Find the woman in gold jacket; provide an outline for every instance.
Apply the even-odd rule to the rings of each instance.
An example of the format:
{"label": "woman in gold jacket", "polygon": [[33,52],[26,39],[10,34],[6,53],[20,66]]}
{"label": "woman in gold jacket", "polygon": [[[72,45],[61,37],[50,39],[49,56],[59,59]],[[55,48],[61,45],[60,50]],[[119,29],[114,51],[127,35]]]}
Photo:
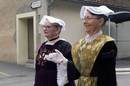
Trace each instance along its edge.
{"label": "woman in gold jacket", "polygon": [[72,54],[74,62],[81,75],[78,81],[78,86],[115,86],[117,85],[116,81],[115,62],[116,62],[117,48],[113,38],[109,36],[105,35],[103,35],[102,30],[102,28],[107,20],[108,20],[108,15],[115,12],[112,11],[112,10],[105,6],[94,7],[92,6],[82,6],[80,14],[81,18],[82,20],[83,18],[83,23],[85,28],[85,32],[87,33],[84,38],[80,39],[77,43],[76,42],[72,49]]}

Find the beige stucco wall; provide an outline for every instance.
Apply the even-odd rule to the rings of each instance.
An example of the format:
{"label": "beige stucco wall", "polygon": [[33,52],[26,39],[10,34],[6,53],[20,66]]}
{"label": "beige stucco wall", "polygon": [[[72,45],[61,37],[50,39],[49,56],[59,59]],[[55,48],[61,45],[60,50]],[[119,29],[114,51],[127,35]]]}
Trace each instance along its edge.
{"label": "beige stucco wall", "polygon": [[22,6],[24,6],[22,5],[26,3],[30,0],[0,0],[0,20],[1,18],[0,23],[0,61],[12,62],[16,62],[16,31],[15,33],[16,29],[15,25],[16,23],[16,15],[17,11],[16,13],[17,9],[18,9]]}
{"label": "beige stucco wall", "polygon": [[61,36],[73,44],[74,43],[78,40],[83,36],[83,27],[82,22],[80,18],[79,11],[80,13],[80,8],[81,6],[77,4],[64,2],[60,2],[60,0],[59,1],[59,2],[54,1],[56,2],[54,2],[51,10],[50,15],[63,19],[66,23],[66,30],[61,33]]}

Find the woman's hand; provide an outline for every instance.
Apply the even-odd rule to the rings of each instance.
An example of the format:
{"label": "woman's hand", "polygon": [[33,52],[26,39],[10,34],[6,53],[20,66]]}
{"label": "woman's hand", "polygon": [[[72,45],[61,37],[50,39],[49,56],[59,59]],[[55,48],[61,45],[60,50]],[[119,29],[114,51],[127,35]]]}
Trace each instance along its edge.
{"label": "woman's hand", "polygon": [[50,55],[45,55],[44,59],[50,61],[54,62],[55,63],[66,63],[68,61],[59,50],[55,49],[55,52],[53,53],[48,54]]}

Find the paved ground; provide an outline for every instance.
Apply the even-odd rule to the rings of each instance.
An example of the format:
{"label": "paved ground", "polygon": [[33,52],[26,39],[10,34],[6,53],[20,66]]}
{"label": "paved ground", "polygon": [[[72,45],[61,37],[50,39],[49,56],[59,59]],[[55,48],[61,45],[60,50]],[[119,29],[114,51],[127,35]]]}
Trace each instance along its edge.
{"label": "paved ground", "polygon": [[[0,63],[0,86],[33,86],[34,80],[35,72],[34,68],[30,68],[26,66],[16,65],[17,64],[12,64],[1,62]],[[118,84],[120,84],[117,86],[129,86],[130,82],[129,83],[130,79],[130,60],[128,59],[124,59],[122,60],[117,60],[116,65],[117,63],[116,67],[117,73]]]}
{"label": "paved ground", "polygon": [[126,68],[130,67],[130,59],[126,58],[127,59],[117,59],[116,66],[118,68],[123,68],[128,67]]}
{"label": "paved ground", "polygon": [[127,59],[118,59],[116,63],[116,67],[117,73],[116,71],[117,77],[118,86],[130,86],[130,59],[126,58]]}
{"label": "paved ground", "polygon": [[130,59],[126,59],[128,58],[124,59],[118,59],[116,63],[116,69],[118,73],[122,72],[129,73],[130,75]]}
{"label": "paved ground", "polygon": [[33,68],[29,68],[24,66],[13,64],[6,63],[0,62],[0,86],[33,86],[34,76],[34,69]]}

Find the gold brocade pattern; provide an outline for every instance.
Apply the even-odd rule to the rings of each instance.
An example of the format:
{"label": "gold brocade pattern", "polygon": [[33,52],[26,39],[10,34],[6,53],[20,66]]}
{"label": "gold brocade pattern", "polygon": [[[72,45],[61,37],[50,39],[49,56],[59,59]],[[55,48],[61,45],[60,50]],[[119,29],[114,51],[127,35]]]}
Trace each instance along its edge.
{"label": "gold brocade pattern", "polygon": [[72,50],[72,54],[74,62],[78,70],[80,71],[81,75],[80,80],[79,78],[78,86],[96,86],[97,77],[90,77],[90,73],[93,67],[93,65],[101,49],[106,42],[113,40],[111,37],[104,35],[102,35],[96,38],[96,39],[89,43],[86,43],[85,39],[82,39],[77,43],[73,46]]}

